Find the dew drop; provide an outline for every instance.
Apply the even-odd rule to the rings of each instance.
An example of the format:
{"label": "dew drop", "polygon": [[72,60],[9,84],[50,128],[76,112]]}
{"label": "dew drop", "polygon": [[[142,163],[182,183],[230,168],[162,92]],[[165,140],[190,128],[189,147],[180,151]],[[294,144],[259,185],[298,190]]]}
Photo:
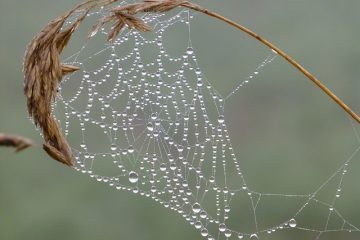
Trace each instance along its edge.
{"label": "dew drop", "polygon": [[177,167],[175,163],[173,163],[170,165],[170,169],[174,171],[174,169],[175,171]]}
{"label": "dew drop", "polygon": [[135,152],[134,151],[133,145],[132,147],[131,144],[128,148],[128,152],[131,153]]}
{"label": "dew drop", "polygon": [[194,226],[195,226],[196,229],[198,229],[202,228],[202,225],[200,221],[197,221]]}
{"label": "dew drop", "polygon": [[229,207],[228,205],[224,207],[224,210],[226,213],[230,212],[230,205]]}
{"label": "dew drop", "polygon": [[201,211],[201,207],[199,203],[195,203],[194,205],[193,203],[192,210],[195,214],[196,214],[200,212]]}
{"label": "dew drop", "polygon": [[292,228],[296,227],[297,223],[295,219],[294,218],[289,221],[289,226]]}
{"label": "dew drop", "polygon": [[259,239],[257,234],[252,234],[250,237],[251,240],[258,240]]}
{"label": "dew drop", "polygon": [[207,217],[207,213],[205,211],[201,211],[200,216],[201,218],[205,219]]}
{"label": "dew drop", "polygon": [[186,53],[189,55],[193,54],[194,52],[193,48],[189,47],[189,49],[188,47]]}
{"label": "dew drop", "polygon": [[205,228],[204,227],[201,231],[201,235],[204,237],[208,236],[208,230]]}
{"label": "dew drop", "polygon": [[209,179],[210,184],[211,183],[214,183],[215,181],[215,179],[212,175]]}
{"label": "dew drop", "polygon": [[164,163],[163,162],[160,166],[160,171],[166,171],[166,164]]}
{"label": "dew drop", "polygon": [[220,123],[224,123],[225,120],[224,115],[220,115],[218,118],[218,122]]}
{"label": "dew drop", "polygon": [[138,181],[138,174],[136,172],[132,171],[129,173],[129,181],[132,183],[137,183]]}
{"label": "dew drop", "polygon": [[223,223],[222,222],[219,226],[219,231],[221,232],[225,232],[226,228],[226,225]]}
{"label": "dew drop", "polygon": [[232,233],[230,229],[226,229],[224,234],[227,238],[231,237]]}
{"label": "dew drop", "polygon": [[153,130],[154,132],[154,127],[152,123],[148,123],[147,125],[147,129],[152,132]]}
{"label": "dew drop", "polygon": [[116,144],[112,144],[111,147],[111,151],[116,151],[117,149],[117,148]]}

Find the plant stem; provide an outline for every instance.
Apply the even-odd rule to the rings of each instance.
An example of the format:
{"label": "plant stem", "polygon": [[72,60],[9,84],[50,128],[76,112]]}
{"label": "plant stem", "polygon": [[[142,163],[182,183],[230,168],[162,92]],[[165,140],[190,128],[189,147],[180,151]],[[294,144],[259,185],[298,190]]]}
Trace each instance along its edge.
{"label": "plant stem", "polygon": [[35,144],[31,141],[32,140],[20,136],[10,135],[2,133],[0,133],[0,146],[9,146],[14,147],[16,148],[16,152],[18,152]]}
{"label": "plant stem", "polygon": [[352,117],[356,121],[360,124],[360,117],[348,106],[328,88],[318,79],[292,58],[283,51],[273,44],[259,36],[259,35],[245,27],[235,22],[228,19],[221,15],[214,12],[208,10],[198,5],[189,2],[185,2],[182,6],[202,13],[220,20],[227,23],[232,26],[242,31],[247,34],[256,39],[274,51],[281,56],[288,62],[296,68],[302,73],[310,80],[314,83],[324,92],[332,99]]}

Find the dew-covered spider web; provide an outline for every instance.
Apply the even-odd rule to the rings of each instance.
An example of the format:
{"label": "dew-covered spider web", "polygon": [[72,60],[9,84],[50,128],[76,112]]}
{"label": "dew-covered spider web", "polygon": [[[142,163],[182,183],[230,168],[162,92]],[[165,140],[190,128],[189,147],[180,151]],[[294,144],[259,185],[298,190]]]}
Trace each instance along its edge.
{"label": "dew-covered spider web", "polygon": [[[277,58],[276,53],[270,51],[264,59],[260,60],[247,77],[234,76],[237,84],[227,93],[219,93],[201,67],[201,58],[191,40],[191,25],[199,16],[184,8],[164,14],[146,14],[141,17],[154,30],[148,34],[125,28],[112,44],[105,41],[109,28],[105,26],[94,36],[79,45],[76,52],[67,55],[63,62],[81,67],[80,71],[64,78],[59,87],[54,112],[73,150],[76,160],[76,169],[100,182],[104,182],[117,189],[129,191],[154,200],[163,206],[178,213],[206,239],[277,239],[290,233],[296,240],[296,234],[303,234],[304,239],[327,239],[321,237],[340,232],[359,232],[359,223],[353,223],[335,206],[342,196],[344,182],[353,162],[359,162],[360,139],[355,125],[352,132],[358,138],[352,150],[331,173],[310,191],[297,194],[291,192],[271,193],[253,188],[242,165],[242,160],[234,147],[225,109],[229,101],[240,93],[244,86],[251,85]],[[174,28],[180,29],[187,39],[186,46],[179,55],[170,54],[166,33]],[[109,13],[104,8],[89,14],[89,26]],[[270,221],[264,222],[263,208],[269,208],[278,214]],[[68,20],[68,25],[76,18],[76,14]],[[316,212],[321,218],[317,219],[312,215]]]}

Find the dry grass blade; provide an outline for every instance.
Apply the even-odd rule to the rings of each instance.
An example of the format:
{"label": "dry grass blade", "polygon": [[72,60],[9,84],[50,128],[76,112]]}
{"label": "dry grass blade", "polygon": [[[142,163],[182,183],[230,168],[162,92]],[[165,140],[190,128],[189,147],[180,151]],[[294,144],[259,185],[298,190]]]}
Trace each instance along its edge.
{"label": "dry grass blade", "polygon": [[108,35],[107,39],[109,42],[113,42],[116,38],[117,36],[123,28],[125,26],[125,22],[121,19],[117,21],[113,26],[111,30]]}
{"label": "dry grass blade", "polygon": [[76,66],[70,65],[62,65],[62,74],[63,76],[74,72],[79,70],[80,68]]}
{"label": "dry grass blade", "polygon": [[[179,0],[145,0],[144,3],[148,3],[150,5],[142,11],[147,12],[166,12],[174,9],[178,7],[183,5],[183,4],[187,3],[187,1]],[[152,7],[151,4],[154,4]]]}
{"label": "dry grass blade", "polygon": [[93,26],[91,30],[90,30],[88,34],[88,38],[90,38],[96,35],[102,26],[105,24],[106,20],[107,19],[104,19],[100,21],[95,25]]}
{"label": "dry grass blade", "polygon": [[126,26],[130,29],[135,29],[144,32],[152,30],[141,18],[136,17],[136,14],[140,13],[151,12],[166,12],[187,3],[187,1],[173,0],[160,1],[156,0],[146,0],[143,2],[113,8],[111,15],[104,18],[95,25],[89,33],[89,37],[94,36],[103,25],[109,22],[114,22],[111,30],[108,35],[108,41],[113,42],[116,38],[122,29]]}
{"label": "dry grass blade", "polygon": [[17,150],[15,151],[18,152],[27,148],[34,145],[34,144],[32,141],[32,140],[19,136],[4,134],[5,133],[0,133],[0,146],[6,146],[13,147]]}
{"label": "dry grass blade", "polygon": [[143,32],[149,31],[152,29],[142,21],[144,20],[130,14],[120,12],[116,12],[115,14],[117,18],[118,23],[125,25],[130,29],[135,29],[139,31],[145,31]]}
{"label": "dry grass blade", "polygon": [[135,29],[139,31],[146,32],[151,30],[151,28],[141,19],[135,16],[132,11],[128,11],[128,9],[119,8],[116,8],[112,9],[112,14],[109,16],[105,17],[101,20],[95,25],[92,28],[88,35],[88,37],[92,37],[96,35],[96,34],[102,26],[109,22],[113,22],[113,24],[111,30],[108,34],[107,40],[110,42],[113,42],[124,27],[126,26],[130,29]]}

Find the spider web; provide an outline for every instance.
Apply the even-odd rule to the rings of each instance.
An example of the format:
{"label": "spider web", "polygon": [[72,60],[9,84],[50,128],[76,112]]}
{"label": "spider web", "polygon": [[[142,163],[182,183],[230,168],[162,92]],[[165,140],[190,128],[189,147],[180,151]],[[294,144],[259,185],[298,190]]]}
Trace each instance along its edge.
{"label": "spider web", "polygon": [[[154,200],[163,206],[177,212],[207,239],[277,239],[275,233],[292,231],[296,233],[300,231],[312,233],[311,238],[319,239],[326,232],[358,232],[359,228],[347,220],[336,207],[336,203],[341,196],[343,183],[352,162],[359,153],[360,137],[354,126],[354,132],[358,140],[357,147],[333,174],[312,192],[304,194],[275,194],[257,191],[251,188],[243,172],[240,161],[233,146],[225,115],[225,106],[241,89],[259,76],[264,68],[276,59],[276,53],[270,52],[245,79],[239,81],[229,94],[222,94],[214,88],[201,68],[191,41],[191,23],[197,14],[184,10],[180,10],[165,14],[145,14],[142,19],[153,28],[153,33],[142,33],[134,30],[124,29],[114,43],[108,44],[104,42],[109,29],[103,28],[97,34],[80,46],[80,50],[63,61],[81,67],[81,71],[66,77],[58,88],[58,95],[53,107],[59,122],[72,147],[76,160],[76,169],[100,182],[104,182],[120,190],[126,190]],[[259,207],[266,201],[274,202],[278,197],[293,203],[293,208],[275,222],[259,225]],[[165,33],[175,27],[182,29],[188,36],[187,47],[176,57],[168,51],[165,42]],[[323,225],[317,226],[306,221],[307,211],[320,208],[324,216]],[[107,9],[103,9],[88,14],[90,19],[97,20],[108,14]],[[320,193],[329,187],[334,189],[333,193],[326,201],[319,197]],[[76,13],[66,24],[70,24],[76,17]],[[334,218],[338,223],[333,226],[331,222]],[[238,218],[248,219],[246,224]]]}

